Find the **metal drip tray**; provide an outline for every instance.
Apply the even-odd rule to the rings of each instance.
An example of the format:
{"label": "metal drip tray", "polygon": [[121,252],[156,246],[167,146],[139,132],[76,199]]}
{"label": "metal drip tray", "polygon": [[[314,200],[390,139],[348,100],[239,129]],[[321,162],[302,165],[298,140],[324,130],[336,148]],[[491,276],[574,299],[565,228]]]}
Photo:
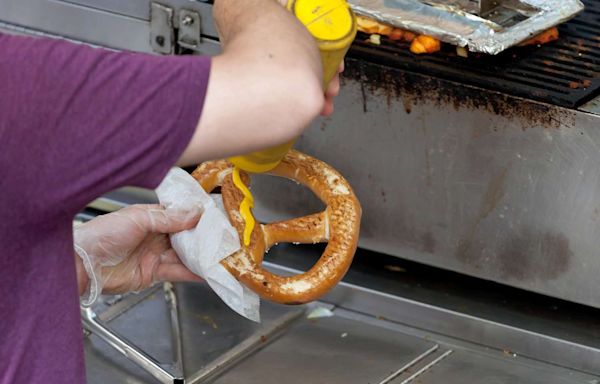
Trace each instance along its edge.
{"label": "metal drip tray", "polygon": [[[510,357],[509,353],[507,357],[490,356],[477,352],[465,350],[455,350],[448,358],[441,360],[430,369],[423,372],[419,377],[420,383],[500,383],[523,384],[542,384],[553,383],[558,384],[577,383],[584,383],[589,384],[594,383],[595,379],[585,382],[573,377],[569,374],[559,375],[556,371],[548,370],[546,366],[530,362],[526,362]],[[403,380],[395,380],[390,384],[401,384]],[[460,378],[460,381],[452,381],[447,378]]]}
{"label": "metal drip tray", "polygon": [[[156,288],[145,293],[129,296],[111,305],[102,305],[96,308],[100,318],[116,332],[160,361],[171,362],[177,345],[181,348],[183,380],[163,381],[176,383],[255,384],[322,384],[399,384],[418,383],[425,384],[452,383],[600,384],[600,351],[591,346],[577,345],[545,335],[530,332],[425,304],[343,283],[323,302],[301,307],[288,307],[264,302],[261,310],[263,322],[258,324],[245,320],[227,308],[207,286],[200,284],[180,284],[176,287],[181,334],[179,342],[171,342],[168,309],[160,289]],[[111,348],[92,333],[86,340],[86,360],[89,383],[155,383],[159,381]],[[540,357],[553,349],[562,352],[560,362],[541,362]],[[330,310],[331,317],[307,318],[317,306]],[[456,337],[463,331],[480,336],[475,343],[467,341],[469,337]],[[487,343],[491,334],[506,344],[499,347]],[[578,369],[568,368],[574,361],[569,355],[581,360]],[[269,268],[284,273],[291,270],[270,264]],[[447,332],[453,325],[461,331]],[[432,332],[430,324],[437,324]]]}
{"label": "metal drip tray", "polygon": [[257,353],[248,358],[216,380],[216,384],[242,383],[247,384],[269,384],[281,383],[288,378],[288,383],[294,377],[305,383],[381,383],[388,377],[420,356],[426,356],[438,348],[435,343],[413,336],[366,324],[340,316],[311,320],[304,318],[291,326],[284,335]]}

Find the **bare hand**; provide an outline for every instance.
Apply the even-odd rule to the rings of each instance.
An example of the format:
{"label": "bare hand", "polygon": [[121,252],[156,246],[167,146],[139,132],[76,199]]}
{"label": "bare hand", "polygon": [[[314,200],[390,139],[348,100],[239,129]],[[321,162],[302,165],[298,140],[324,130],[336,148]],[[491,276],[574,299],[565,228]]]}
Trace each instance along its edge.
{"label": "bare hand", "polygon": [[325,93],[325,104],[321,113],[322,116],[329,116],[333,113],[334,109],[334,98],[338,96],[340,91],[340,74],[343,73],[345,65],[343,60],[338,69],[337,73],[333,79],[329,84],[327,89]]}

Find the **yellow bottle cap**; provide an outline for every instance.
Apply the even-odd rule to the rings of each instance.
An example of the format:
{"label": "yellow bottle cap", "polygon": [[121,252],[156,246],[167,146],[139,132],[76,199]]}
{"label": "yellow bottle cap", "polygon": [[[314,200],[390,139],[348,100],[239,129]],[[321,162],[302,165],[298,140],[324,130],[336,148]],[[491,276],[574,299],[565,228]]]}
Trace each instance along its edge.
{"label": "yellow bottle cap", "polygon": [[287,153],[294,145],[294,140],[286,143],[263,150],[239,156],[229,158],[229,161],[239,168],[247,172],[256,173],[263,173],[271,170],[276,167]]}
{"label": "yellow bottle cap", "polygon": [[316,39],[324,41],[336,41],[342,39],[352,32],[353,29],[354,17],[346,0],[295,0],[292,5],[294,14],[310,32]]}

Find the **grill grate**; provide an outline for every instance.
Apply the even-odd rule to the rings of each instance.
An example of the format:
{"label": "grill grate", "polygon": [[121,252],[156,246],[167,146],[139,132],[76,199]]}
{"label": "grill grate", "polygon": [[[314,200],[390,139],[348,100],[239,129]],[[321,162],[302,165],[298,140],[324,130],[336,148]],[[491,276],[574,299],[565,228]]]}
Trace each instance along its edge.
{"label": "grill grate", "polygon": [[368,36],[360,33],[350,52],[350,57],[455,81],[516,96],[523,97],[569,108],[576,108],[600,94],[600,0],[584,0],[585,11],[569,22],[559,26],[560,34],[559,40],[542,46],[520,47],[512,48],[496,56],[470,53],[469,59],[456,56],[455,48],[447,45],[437,54],[417,56],[409,52],[407,43],[398,43],[383,38],[381,46],[375,46],[367,42]]}

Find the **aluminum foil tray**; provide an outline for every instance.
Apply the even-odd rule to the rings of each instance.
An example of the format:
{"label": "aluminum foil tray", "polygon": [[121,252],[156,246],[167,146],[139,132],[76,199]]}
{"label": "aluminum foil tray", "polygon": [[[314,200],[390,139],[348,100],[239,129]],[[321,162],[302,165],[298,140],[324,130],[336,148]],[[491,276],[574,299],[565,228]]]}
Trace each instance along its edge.
{"label": "aluminum foil tray", "polygon": [[449,0],[348,0],[352,7],[357,14],[369,17],[388,24],[417,33],[430,35],[450,44],[465,47],[474,52],[481,52],[495,55],[573,17],[584,9],[584,5],[578,0],[494,0],[490,6],[490,1]]}

